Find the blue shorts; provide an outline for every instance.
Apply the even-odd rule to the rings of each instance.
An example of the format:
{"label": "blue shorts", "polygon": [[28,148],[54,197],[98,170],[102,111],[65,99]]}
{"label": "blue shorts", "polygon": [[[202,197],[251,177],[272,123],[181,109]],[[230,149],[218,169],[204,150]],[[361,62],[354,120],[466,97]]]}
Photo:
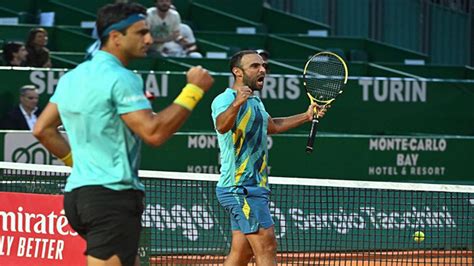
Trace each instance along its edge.
{"label": "blue shorts", "polygon": [[261,227],[266,229],[275,224],[271,216],[269,206],[269,197],[270,191],[262,187],[241,187],[217,187],[216,190],[217,197],[220,203],[230,215],[231,225],[232,230],[238,230],[245,234],[255,233]]}

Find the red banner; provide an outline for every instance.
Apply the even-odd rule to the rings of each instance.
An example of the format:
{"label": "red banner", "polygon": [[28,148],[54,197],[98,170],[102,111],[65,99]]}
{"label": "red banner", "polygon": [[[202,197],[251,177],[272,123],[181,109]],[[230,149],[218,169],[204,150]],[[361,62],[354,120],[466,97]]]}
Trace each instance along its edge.
{"label": "red banner", "polygon": [[1,223],[0,234],[0,265],[4,266],[11,265],[73,265],[82,266],[86,265],[86,258],[83,254],[86,247],[86,243],[75,231],[71,229],[64,214],[63,203],[63,196],[59,195],[48,195],[21,193],[12,193],[0,192],[0,219]]}

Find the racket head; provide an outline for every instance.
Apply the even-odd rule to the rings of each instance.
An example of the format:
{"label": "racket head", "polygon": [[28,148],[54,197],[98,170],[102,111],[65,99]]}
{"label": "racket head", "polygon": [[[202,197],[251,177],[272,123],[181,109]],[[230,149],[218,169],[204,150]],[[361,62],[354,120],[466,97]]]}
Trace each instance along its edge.
{"label": "racket head", "polygon": [[319,105],[325,106],[330,103],[343,92],[343,88],[348,79],[348,69],[344,60],[338,55],[332,52],[324,51],[325,52],[320,52],[312,56],[305,64],[303,75],[303,83],[311,102],[315,102]]}

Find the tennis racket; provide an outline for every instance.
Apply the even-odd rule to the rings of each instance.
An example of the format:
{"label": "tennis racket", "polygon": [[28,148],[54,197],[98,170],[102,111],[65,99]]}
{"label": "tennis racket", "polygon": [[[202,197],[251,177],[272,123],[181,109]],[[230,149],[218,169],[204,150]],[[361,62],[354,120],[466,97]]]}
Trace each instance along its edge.
{"label": "tennis racket", "polygon": [[[348,69],[346,64],[342,58],[334,53],[325,51],[313,55],[307,62],[304,68],[303,78],[306,91],[311,103],[316,102],[320,108],[324,108],[331,103],[342,93],[344,85],[347,83],[348,75]],[[311,153],[313,149],[314,140],[317,132],[317,128],[319,123],[318,110],[315,110],[309,135],[306,148],[306,153]]]}

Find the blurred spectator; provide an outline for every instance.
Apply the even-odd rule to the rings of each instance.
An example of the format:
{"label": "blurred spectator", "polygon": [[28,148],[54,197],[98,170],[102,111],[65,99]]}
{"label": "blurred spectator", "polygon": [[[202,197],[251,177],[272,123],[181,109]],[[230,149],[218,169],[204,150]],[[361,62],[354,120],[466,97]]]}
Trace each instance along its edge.
{"label": "blurred spectator", "polygon": [[180,26],[180,35],[176,41],[168,42],[164,43],[162,49],[162,54],[165,56],[181,57],[185,57],[202,58],[202,55],[198,52],[198,48],[196,44],[196,40],[192,30],[187,24],[181,23]]}
{"label": "blurred spectator", "polygon": [[19,42],[9,42],[3,45],[3,56],[5,64],[5,65],[10,66],[25,66],[28,53],[23,43]]}
{"label": "blurred spectator", "polygon": [[[147,22],[150,27],[150,31],[153,38],[154,42],[149,51],[150,54],[162,54],[163,48],[164,43],[169,42],[177,41],[180,36],[180,29],[181,19],[179,14],[175,9],[171,9],[172,1],[170,0],[156,0],[155,5],[157,6],[152,7],[147,10]],[[168,56],[164,52],[163,55]]]}
{"label": "blurred spectator", "polygon": [[151,102],[155,100],[156,98],[155,94],[151,91],[147,90],[145,90],[145,97]]}
{"label": "blurred spectator", "polygon": [[27,61],[26,65],[33,67],[52,67],[51,63],[49,51],[46,47],[48,40],[48,35],[47,31],[43,28],[35,28],[30,31],[26,44],[26,48],[28,52]]}
{"label": "blurred spectator", "polygon": [[265,65],[264,66],[266,70],[267,75],[270,71],[268,61],[270,56],[269,52],[263,49],[259,49],[257,50],[256,50],[258,54],[262,57],[263,60]]}
{"label": "blurred spectator", "polygon": [[38,106],[38,102],[39,96],[38,89],[33,85],[26,85],[21,87],[19,92],[20,94],[19,101],[20,99],[20,104],[9,111],[7,113],[0,123],[0,129],[19,130],[32,130],[42,110]]}
{"label": "blurred spectator", "polygon": [[263,7],[270,8],[272,8],[271,3],[270,5],[269,0],[263,0]]}
{"label": "blurred spectator", "polygon": [[88,60],[92,59],[92,58],[100,49],[101,44],[100,40],[97,39],[96,41],[89,46],[86,50],[86,54],[85,59]]}

